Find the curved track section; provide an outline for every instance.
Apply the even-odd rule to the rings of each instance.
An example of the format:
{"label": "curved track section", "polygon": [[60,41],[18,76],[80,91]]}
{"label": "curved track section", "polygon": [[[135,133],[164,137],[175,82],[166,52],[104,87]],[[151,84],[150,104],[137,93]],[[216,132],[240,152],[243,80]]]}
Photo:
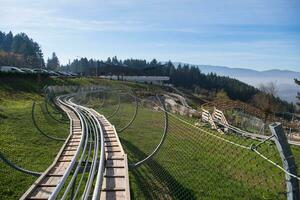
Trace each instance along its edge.
{"label": "curved track section", "polygon": [[124,152],[114,127],[108,122],[106,118],[95,111],[86,107],[76,104],[72,102],[73,98],[79,94],[63,95],[56,99],[56,105],[67,114],[70,121],[70,133],[56,157],[53,163],[49,167],[34,183],[23,195],[20,199],[37,199],[41,200],[46,199],[93,199],[130,199],[129,188],[128,171],[127,156]]}
{"label": "curved track section", "polygon": [[79,153],[79,147],[82,143],[83,129],[79,116],[71,108],[64,105],[60,104],[61,108],[66,112],[70,119],[70,134],[57,155],[57,156],[52,164],[35,182],[24,194],[20,199],[49,199],[51,194],[55,191],[56,188],[62,180],[64,176],[70,168],[74,165],[76,157]]}

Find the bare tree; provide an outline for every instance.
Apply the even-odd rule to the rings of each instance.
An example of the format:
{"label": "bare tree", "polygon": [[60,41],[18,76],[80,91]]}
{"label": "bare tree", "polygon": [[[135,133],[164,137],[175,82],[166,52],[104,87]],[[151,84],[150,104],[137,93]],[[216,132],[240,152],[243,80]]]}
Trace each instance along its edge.
{"label": "bare tree", "polygon": [[260,91],[261,91],[274,97],[277,95],[277,91],[276,84],[274,82],[270,82],[265,84],[260,84],[259,87]]}
{"label": "bare tree", "polygon": [[230,99],[227,94],[224,90],[221,90],[217,92],[216,97],[217,100],[226,100]]}
{"label": "bare tree", "polygon": [[269,82],[271,83],[264,84],[260,84],[259,86],[260,92],[255,95],[253,99],[254,104],[263,111],[264,114],[263,119],[265,123],[272,112],[277,109],[277,105],[275,101],[275,97],[277,93],[277,91],[276,86],[274,82]]}

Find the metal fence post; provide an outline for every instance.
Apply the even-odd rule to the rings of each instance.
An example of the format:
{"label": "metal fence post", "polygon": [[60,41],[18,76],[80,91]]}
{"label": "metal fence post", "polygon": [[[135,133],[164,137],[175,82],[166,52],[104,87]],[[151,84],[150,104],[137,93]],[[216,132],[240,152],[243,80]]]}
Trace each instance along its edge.
{"label": "metal fence post", "polygon": [[[297,176],[297,167],[289,145],[286,136],[282,127],[281,123],[277,122],[276,122],[269,125],[272,135],[276,136],[275,143],[278,150],[282,161],[283,167],[288,172]],[[299,184],[298,179],[295,178],[286,173],[285,175],[286,179],[287,193],[287,199],[290,200],[298,200],[299,198]]]}

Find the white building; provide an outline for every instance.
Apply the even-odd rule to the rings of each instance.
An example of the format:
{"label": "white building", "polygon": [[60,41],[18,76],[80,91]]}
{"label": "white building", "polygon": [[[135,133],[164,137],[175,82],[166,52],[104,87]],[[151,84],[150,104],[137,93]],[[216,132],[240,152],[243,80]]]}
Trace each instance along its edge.
{"label": "white building", "polygon": [[147,83],[152,84],[161,85],[165,84],[163,83],[170,80],[171,79],[167,76],[119,76],[113,75],[111,76],[99,76],[102,78],[116,80],[121,80],[135,82]]}

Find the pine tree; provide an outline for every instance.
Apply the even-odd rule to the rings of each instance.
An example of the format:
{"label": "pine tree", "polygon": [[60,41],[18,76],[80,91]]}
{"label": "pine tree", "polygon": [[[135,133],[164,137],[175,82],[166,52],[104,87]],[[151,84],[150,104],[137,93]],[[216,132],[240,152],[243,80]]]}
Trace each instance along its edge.
{"label": "pine tree", "polygon": [[58,71],[60,66],[59,60],[54,51],[52,54],[52,58],[48,58],[47,63],[47,69],[55,71]]}
{"label": "pine tree", "polygon": [[106,63],[108,64],[112,64],[111,58],[109,57],[108,56]]}
{"label": "pine tree", "polygon": [[119,64],[119,62],[117,58],[117,56],[114,56],[112,59],[112,64],[117,65]]}
{"label": "pine tree", "polygon": [[44,67],[44,63],[43,54],[40,47],[38,43],[35,42],[31,39],[24,33],[20,33],[14,36],[13,35],[11,31],[7,34],[3,33],[0,30],[0,51],[3,51],[2,56],[0,62],[5,65],[10,65],[22,67],[36,68],[37,67]]}
{"label": "pine tree", "polygon": [[11,31],[5,36],[3,43],[3,50],[9,52],[11,51],[11,48],[13,40],[13,35]]}
{"label": "pine tree", "polygon": [[150,63],[151,68],[152,67],[155,67],[158,63],[156,59],[153,59]]}
{"label": "pine tree", "polygon": [[0,31],[0,52],[3,48],[3,44],[5,36],[6,36],[5,33],[4,33]]}

